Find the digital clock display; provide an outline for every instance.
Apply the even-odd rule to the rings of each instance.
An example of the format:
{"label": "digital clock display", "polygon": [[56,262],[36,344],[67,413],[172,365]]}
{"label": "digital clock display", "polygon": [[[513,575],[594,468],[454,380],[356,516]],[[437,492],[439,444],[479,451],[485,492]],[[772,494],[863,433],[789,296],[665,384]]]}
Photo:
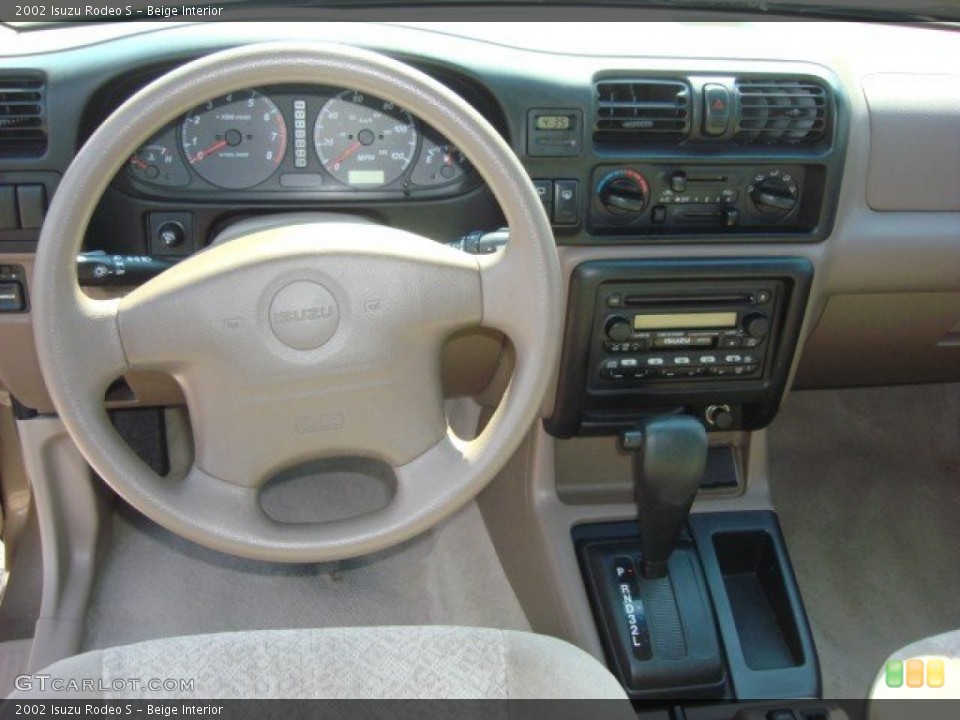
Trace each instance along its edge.
{"label": "digital clock display", "polygon": [[569,115],[540,115],[536,117],[535,124],[537,130],[550,131],[564,131],[573,129],[573,117]]}

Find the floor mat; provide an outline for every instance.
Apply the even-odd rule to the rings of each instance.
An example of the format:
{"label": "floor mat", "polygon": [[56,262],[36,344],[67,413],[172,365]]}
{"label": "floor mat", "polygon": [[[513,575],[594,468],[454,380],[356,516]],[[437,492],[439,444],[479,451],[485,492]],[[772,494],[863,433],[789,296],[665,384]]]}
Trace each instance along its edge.
{"label": "floor mat", "polygon": [[500,564],[476,504],[472,503],[436,528],[396,548],[360,559],[321,565],[283,565],[248,561],[209,551],[173,535],[124,506],[115,513],[110,546],[98,576],[88,616],[85,650],[175,635],[250,629],[375,625],[448,624],[528,630],[529,625]]}
{"label": "floor mat", "polygon": [[813,629],[823,672],[825,698],[861,698],[866,696],[874,676],[890,653],[913,641],[960,626],[960,563],[954,551],[960,546],[960,384],[909,387],[799,392],[792,394],[769,432],[772,492]]}

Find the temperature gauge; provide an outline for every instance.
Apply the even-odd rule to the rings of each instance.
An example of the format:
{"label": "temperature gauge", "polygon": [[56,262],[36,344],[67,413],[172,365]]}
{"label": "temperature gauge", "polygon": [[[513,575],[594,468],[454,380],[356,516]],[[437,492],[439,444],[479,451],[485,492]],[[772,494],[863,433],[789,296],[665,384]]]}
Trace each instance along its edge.
{"label": "temperature gauge", "polygon": [[469,163],[461,151],[449,143],[438,143],[424,136],[421,151],[420,158],[411,175],[411,182],[416,185],[425,186],[444,185],[460,178],[469,170]]}
{"label": "temperature gauge", "polygon": [[129,160],[127,166],[128,173],[136,179],[155,185],[173,187],[186,186],[190,180],[189,172],[176,150],[162,143],[154,143],[141,147]]}

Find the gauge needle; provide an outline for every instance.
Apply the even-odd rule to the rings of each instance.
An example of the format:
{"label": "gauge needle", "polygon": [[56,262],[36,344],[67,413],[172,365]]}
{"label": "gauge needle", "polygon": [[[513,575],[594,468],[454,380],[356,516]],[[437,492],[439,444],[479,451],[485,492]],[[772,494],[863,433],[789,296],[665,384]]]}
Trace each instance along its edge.
{"label": "gauge needle", "polygon": [[188,158],[191,164],[195,164],[209,155],[214,153],[226,146],[227,144],[226,140],[222,139],[205,149]]}
{"label": "gauge needle", "polygon": [[147,166],[147,164],[135,156],[130,159],[130,161],[134,166],[144,170]]}
{"label": "gauge needle", "polygon": [[360,148],[362,144],[359,140],[355,141],[342,152],[333,162],[329,164],[336,168],[338,166],[346,159]]}

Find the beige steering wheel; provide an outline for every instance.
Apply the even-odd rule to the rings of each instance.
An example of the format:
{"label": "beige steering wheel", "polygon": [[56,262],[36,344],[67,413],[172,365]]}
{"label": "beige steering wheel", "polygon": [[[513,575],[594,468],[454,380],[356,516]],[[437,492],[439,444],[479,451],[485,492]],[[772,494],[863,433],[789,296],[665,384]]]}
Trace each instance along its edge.
{"label": "beige steering wheel", "polygon": [[[66,428],[89,463],[122,498],[171,531],[223,552],[270,561],[317,562],[356,556],[394,545],[438,523],[476,495],[505,464],[537,417],[558,355],[562,326],[560,269],[548,219],[524,168],[492,126],[456,94],[414,68],[375,53],[336,45],[271,43],[220,52],[183,66],[154,82],[121,106],[86,143],[64,176],[44,224],[37,253],[33,290],[36,342],[47,387]],[[500,202],[510,229],[510,245],[498,256],[478,258],[397,229],[345,218],[261,228],[195,255],[119,300],[91,300],[78,286],[75,260],[93,211],[109,183],[128,157],[160,127],[209,99],[240,89],[286,83],[320,84],[354,88],[402,106],[439,131],[464,152]],[[385,508],[356,518],[319,524],[281,524],[269,518],[260,507],[259,490],[276,472],[308,460],[335,456],[370,456],[391,465],[398,480],[395,495]],[[114,431],[104,409],[104,393],[110,382],[131,369],[161,370],[176,378],[185,393],[194,429],[195,461],[183,480],[160,478],[138,459]],[[439,361],[442,342],[455,330],[477,324],[504,331],[515,347],[514,375],[496,413],[479,437],[466,443],[450,432],[443,410]]]}

